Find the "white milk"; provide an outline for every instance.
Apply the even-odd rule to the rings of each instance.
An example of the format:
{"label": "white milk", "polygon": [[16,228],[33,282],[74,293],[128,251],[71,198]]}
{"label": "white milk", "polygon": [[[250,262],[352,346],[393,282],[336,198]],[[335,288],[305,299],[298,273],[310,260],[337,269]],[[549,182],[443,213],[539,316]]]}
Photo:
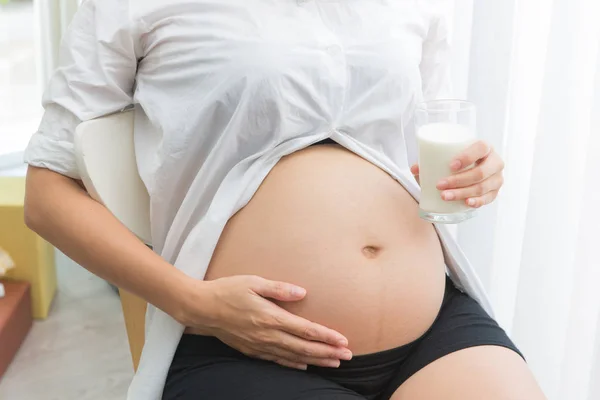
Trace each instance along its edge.
{"label": "white milk", "polygon": [[419,150],[419,176],[422,193],[420,204],[422,210],[433,213],[448,214],[461,212],[472,209],[466,205],[464,200],[454,201],[446,201],[441,198],[441,192],[436,188],[437,184],[441,179],[449,176],[453,173],[449,166],[452,160],[475,141],[475,133],[468,127],[463,125],[450,123],[430,123],[419,128],[417,135]]}

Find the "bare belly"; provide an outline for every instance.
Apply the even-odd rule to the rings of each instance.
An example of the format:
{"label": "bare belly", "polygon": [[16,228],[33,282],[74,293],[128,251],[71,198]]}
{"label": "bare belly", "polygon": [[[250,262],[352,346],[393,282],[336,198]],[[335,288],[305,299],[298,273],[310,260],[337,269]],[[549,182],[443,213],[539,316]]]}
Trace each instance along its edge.
{"label": "bare belly", "polygon": [[251,274],[299,285],[307,289],[307,296],[300,302],[279,304],[289,311],[338,331],[348,338],[351,350],[356,354],[372,353],[406,344],[422,335],[431,325],[440,308],[444,289],[444,268],[441,244],[432,225],[418,218],[417,204],[401,185],[384,172],[358,156],[336,145],[321,145],[308,148],[283,158],[269,174],[249,204],[232,217],[226,226],[210,264],[206,279],[211,280],[226,276]]}

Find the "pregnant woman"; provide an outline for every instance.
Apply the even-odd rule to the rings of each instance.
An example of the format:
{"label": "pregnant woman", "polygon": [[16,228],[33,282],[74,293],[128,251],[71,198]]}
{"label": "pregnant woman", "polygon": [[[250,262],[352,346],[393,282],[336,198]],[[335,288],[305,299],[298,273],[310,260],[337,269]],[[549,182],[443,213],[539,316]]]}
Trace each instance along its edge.
{"label": "pregnant woman", "polygon": [[[440,399],[544,399],[521,354],[495,321],[478,279],[446,229],[418,219],[418,186],[409,167],[416,160],[411,118],[417,102],[448,96],[448,40],[443,1],[427,0],[244,0],[194,0],[152,1],[88,0],[82,5],[63,41],[60,64],[44,96],[45,115],[25,154],[29,165],[25,216],[29,226],[89,270],[149,301],[145,349],[127,398],[134,400],[178,399],[269,400],[302,399],[374,399],[413,400]],[[145,247],[103,207],[88,197],[81,185],[73,153],[73,134],[80,122],[119,111],[132,104],[136,107],[135,139],[138,168],[151,197],[152,251]],[[438,184],[443,198],[481,206],[493,200],[502,184],[502,160],[484,143],[477,143],[453,162],[456,173]],[[476,161],[477,167],[465,172],[458,171]]]}

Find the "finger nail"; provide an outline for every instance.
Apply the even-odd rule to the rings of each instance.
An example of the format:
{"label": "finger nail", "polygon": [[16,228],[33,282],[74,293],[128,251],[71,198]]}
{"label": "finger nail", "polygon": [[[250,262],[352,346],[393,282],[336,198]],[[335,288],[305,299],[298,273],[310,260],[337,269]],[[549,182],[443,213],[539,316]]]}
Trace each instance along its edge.
{"label": "finger nail", "polygon": [[455,194],[453,192],[447,191],[448,192],[443,192],[442,196],[444,200],[449,201],[454,200],[455,198]]}
{"label": "finger nail", "polygon": [[350,350],[346,350],[342,352],[341,353],[340,358],[344,360],[351,360],[353,356],[351,351]]}
{"label": "finger nail", "polygon": [[447,188],[449,184],[447,180],[442,180],[438,182],[437,187],[439,190],[443,190]]}
{"label": "finger nail", "polygon": [[307,365],[300,365],[299,364],[298,369],[306,371],[307,369]]}
{"label": "finger nail", "polygon": [[337,343],[338,345],[342,347],[346,347],[348,344],[348,343],[347,339],[339,339]]}
{"label": "finger nail", "polygon": [[467,204],[472,207],[476,205],[476,200],[472,198],[471,198],[467,200]]}
{"label": "finger nail", "polygon": [[306,290],[303,288],[295,286],[294,285],[291,289],[291,294],[294,296],[298,296],[298,297],[306,295]]}
{"label": "finger nail", "polygon": [[336,368],[338,368],[340,365],[340,361],[338,360],[329,360],[331,361],[327,361],[326,365],[329,367]]}
{"label": "finger nail", "polygon": [[460,160],[455,160],[451,162],[450,167],[453,170],[459,170],[461,168],[462,164]]}

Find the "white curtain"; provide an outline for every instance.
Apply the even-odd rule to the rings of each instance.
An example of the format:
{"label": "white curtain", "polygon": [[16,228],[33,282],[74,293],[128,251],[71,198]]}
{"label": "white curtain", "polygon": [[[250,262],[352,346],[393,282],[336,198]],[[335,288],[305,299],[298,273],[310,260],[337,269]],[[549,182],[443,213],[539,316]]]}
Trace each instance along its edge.
{"label": "white curtain", "polygon": [[38,74],[38,78],[43,91],[52,73],[57,66],[60,41],[80,3],[80,0],[33,0],[37,22],[35,25],[37,30],[36,34],[37,38],[37,52],[39,61]]}
{"label": "white curtain", "polygon": [[600,250],[596,242],[600,225],[600,20],[600,2],[596,0],[505,0],[489,1],[455,0],[455,78],[459,95],[464,95],[478,105],[479,136],[493,144],[506,161],[505,186],[496,204],[481,212],[479,217],[458,227],[458,239],[478,269],[493,301],[499,320],[522,350],[548,398],[552,400],[600,400],[600,256],[593,250]]}

